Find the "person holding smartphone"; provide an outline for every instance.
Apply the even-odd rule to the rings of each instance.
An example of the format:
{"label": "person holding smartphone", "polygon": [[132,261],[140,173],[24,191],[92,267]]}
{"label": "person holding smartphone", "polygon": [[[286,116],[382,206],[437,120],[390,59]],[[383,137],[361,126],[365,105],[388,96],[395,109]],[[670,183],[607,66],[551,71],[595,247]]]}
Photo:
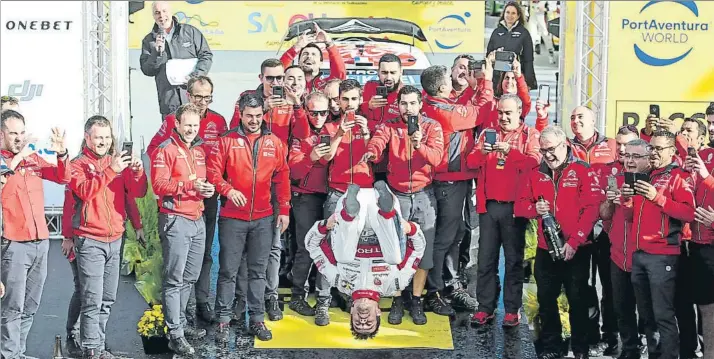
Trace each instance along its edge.
{"label": "person holding smartphone", "polygon": [[[323,219],[323,206],[327,198],[328,162],[323,158],[330,153],[330,143],[337,130],[336,125],[326,123],[329,116],[329,99],[323,92],[313,92],[306,97],[306,109],[310,132],[308,136],[292,139],[288,160],[290,169],[291,189],[292,193],[291,201],[295,223],[296,242],[297,248],[292,269],[292,283],[291,300],[289,304],[290,309],[303,316],[315,316],[316,310],[307,303],[305,288],[312,262],[305,245],[306,235],[314,223]],[[330,290],[329,284],[322,280],[323,276],[317,276],[316,286],[318,293],[324,293]],[[324,325],[320,320],[326,316],[323,312],[315,321],[317,325]]]}
{"label": "person holding smartphone", "polygon": [[433,268],[433,249],[435,234],[436,210],[436,199],[432,186],[433,171],[442,160],[444,148],[441,124],[422,115],[422,93],[416,88],[407,84],[399,90],[398,97],[400,116],[378,125],[374,135],[367,146],[367,151],[363,157],[363,161],[376,162],[388,158],[389,168],[387,175],[387,183],[399,202],[402,216],[407,220],[419,224],[426,240],[426,247],[421,261],[414,277],[411,293],[404,293],[393,300],[388,319],[390,324],[401,324],[404,310],[404,298],[411,301],[409,312],[413,322],[419,326],[427,323],[422,297],[422,293],[426,285],[428,271]]}
{"label": "person holding smartphone", "polygon": [[637,180],[633,187],[624,185],[621,194],[626,197],[633,197],[633,239],[636,250],[633,255],[632,276],[638,311],[644,322],[650,356],[661,355],[662,358],[678,358],[680,354],[679,332],[675,315],[675,299],[677,274],[679,267],[680,244],[684,223],[693,222],[695,218],[695,203],[693,191],[693,182],[690,174],[673,162],[675,151],[675,135],[667,131],[655,131],[652,136],[649,147],[651,155],[650,160],[653,169],[649,174],[650,182]]}
{"label": "person holding smartphone", "polygon": [[81,319],[81,345],[86,358],[99,358],[105,355],[105,329],[112,305],[115,301],[120,269],[120,251],[124,225],[126,198],[142,198],[147,192],[147,178],[140,159],[124,152],[113,154],[109,152],[113,145],[113,134],[111,122],[102,116],[91,116],[85,124],[85,144],[80,155],[71,162],[72,177],[69,186],[77,201],[77,205],[88,209],[76,213],[74,232],[75,238],[74,249],[77,261],[82,302]]}
{"label": "person holding smartphone", "polygon": [[[489,54],[494,51],[511,51],[520,59],[527,85],[531,89],[537,89],[538,85],[534,68],[534,48],[532,39],[529,31],[526,26],[526,16],[520,4],[515,1],[510,1],[504,8],[501,15],[498,26],[491,35],[488,43],[486,52]],[[493,73],[495,78],[501,78],[500,70]]]}
{"label": "person holding smartphone", "polygon": [[519,311],[522,305],[523,271],[523,258],[525,247],[526,220],[514,217],[515,188],[521,179],[520,173],[526,173],[538,165],[541,159],[539,139],[540,134],[523,123],[520,116],[523,104],[516,94],[506,94],[501,97],[498,108],[499,124],[496,128],[487,128],[480,134],[476,145],[467,158],[467,164],[470,168],[478,171],[476,196],[480,227],[477,290],[478,310],[472,317],[472,323],[476,326],[486,325],[494,319],[499,289],[497,278],[501,246],[503,246],[506,260],[506,270],[504,288],[504,304],[506,312],[503,326],[514,327],[520,323]]}

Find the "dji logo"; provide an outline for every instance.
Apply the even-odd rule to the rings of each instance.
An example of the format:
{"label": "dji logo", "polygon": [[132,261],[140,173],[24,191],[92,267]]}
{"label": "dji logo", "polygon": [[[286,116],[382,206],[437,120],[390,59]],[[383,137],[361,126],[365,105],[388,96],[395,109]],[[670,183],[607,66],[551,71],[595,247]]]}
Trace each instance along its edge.
{"label": "dji logo", "polygon": [[26,80],[21,84],[13,84],[9,85],[8,91],[8,95],[18,98],[21,101],[31,101],[35,97],[42,96],[43,87],[44,85],[40,84],[38,85],[34,84],[30,84],[30,80]]}

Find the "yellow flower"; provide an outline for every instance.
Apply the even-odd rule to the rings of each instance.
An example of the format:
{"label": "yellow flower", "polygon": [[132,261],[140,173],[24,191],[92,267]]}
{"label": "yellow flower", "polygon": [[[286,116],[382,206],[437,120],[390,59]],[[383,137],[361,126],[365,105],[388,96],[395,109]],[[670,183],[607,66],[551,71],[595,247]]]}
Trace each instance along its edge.
{"label": "yellow flower", "polygon": [[153,329],[154,328],[154,324],[148,324],[147,327],[149,329]]}
{"label": "yellow flower", "polygon": [[167,334],[168,330],[168,329],[165,325],[164,327],[164,333]]}

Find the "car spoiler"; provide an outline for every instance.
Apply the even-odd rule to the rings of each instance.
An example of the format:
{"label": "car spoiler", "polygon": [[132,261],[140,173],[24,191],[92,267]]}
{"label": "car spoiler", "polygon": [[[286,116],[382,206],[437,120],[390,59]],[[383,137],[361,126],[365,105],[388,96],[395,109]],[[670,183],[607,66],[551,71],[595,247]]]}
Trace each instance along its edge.
{"label": "car spoiler", "polygon": [[385,34],[385,33],[409,36],[412,36],[412,47],[415,39],[427,43],[427,39],[422,29],[416,24],[412,22],[404,20],[391,18],[367,18],[347,17],[345,18],[316,18],[297,22],[292,24],[288,29],[284,37],[280,47],[285,41],[289,41],[299,36],[306,31],[312,31],[316,23],[321,29],[330,34],[344,34],[348,33],[371,34]]}

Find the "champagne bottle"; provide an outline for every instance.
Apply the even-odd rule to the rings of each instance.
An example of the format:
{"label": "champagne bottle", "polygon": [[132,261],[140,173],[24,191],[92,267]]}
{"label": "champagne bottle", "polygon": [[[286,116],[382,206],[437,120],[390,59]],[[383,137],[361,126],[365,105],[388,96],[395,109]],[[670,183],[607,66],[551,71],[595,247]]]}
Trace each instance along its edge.
{"label": "champagne bottle", "polygon": [[[561,227],[550,213],[546,213],[541,216],[543,233],[547,244],[549,253],[554,261],[564,260],[563,248],[565,243]],[[544,200],[543,196],[539,196],[539,202]]]}
{"label": "champagne bottle", "polygon": [[53,355],[53,359],[60,359],[65,358],[63,353],[62,346],[62,340],[61,335],[56,335],[55,340]]}

